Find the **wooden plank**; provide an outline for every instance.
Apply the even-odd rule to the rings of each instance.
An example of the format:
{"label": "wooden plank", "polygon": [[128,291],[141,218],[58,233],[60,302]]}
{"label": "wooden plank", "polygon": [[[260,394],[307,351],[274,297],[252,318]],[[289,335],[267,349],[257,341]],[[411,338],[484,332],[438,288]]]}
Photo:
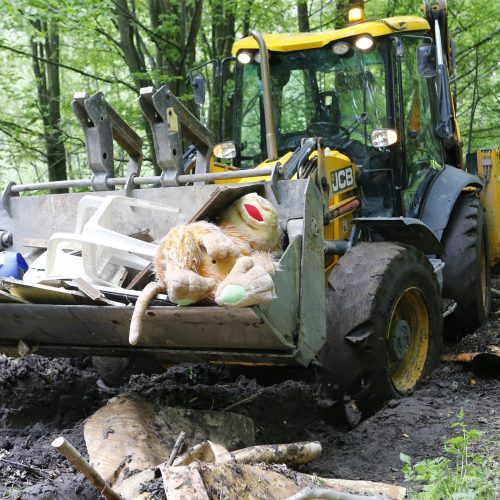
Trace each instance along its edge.
{"label": "wooden plank", "polygon": [[73,291],[61,288],[24,282],[11,278],[2,280],[11,294],[33,304],[64,304],[68,305],[89,304],[95,303],[81,292]]}
{"label": "wooden plank", "polygon": [[0,303],[22,303],[26,304],[30,303],[28,301],[16,296],[9,293],[9,292],[2,290],[0,290]]}

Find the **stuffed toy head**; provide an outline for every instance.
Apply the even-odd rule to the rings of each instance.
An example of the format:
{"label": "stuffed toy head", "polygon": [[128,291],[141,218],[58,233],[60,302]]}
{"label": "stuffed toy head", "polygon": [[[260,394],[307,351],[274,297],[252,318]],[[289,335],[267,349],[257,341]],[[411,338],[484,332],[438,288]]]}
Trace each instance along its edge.
{"label": "stuffed toy head", "polygon": [[258,250],[272,252],[278,250],[281,239],[281,235],[277,213],[274,207],[269,201],[255,193],[248,193],[234,202],[220,214],[217,220],[218,225],[224,229],[232,227],[243,235],[252,250]]}

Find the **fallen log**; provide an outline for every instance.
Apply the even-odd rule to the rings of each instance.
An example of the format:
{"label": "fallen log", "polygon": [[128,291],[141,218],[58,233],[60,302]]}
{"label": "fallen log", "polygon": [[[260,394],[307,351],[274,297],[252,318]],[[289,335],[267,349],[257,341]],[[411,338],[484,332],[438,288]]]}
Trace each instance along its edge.
{"label": "fallen log", "polygon": [[221,464],[196,461],[187,466],[173,467],[160,466],[166,493],[169,500],[193,499],[220,498],[227,500],[237,500],[257,498],[276,499],[295,499],[294,495],[305,495],[304,488],[314,491],[314,495],[303,498],[332,498],[346,500],[404,500],[406,489],[398,486],[367,481],[354,481],[335,479],[327,479],[291,471],[284,466],[253,465],[231,463]]}
{"label": "fallen log", "polygon": [[388,498],[384,496],[364,496],[340,492],[327,488],[311,488],[309,487],[304,489],[300,492],[288,498],[287,500],[313,500],[317,499],[334,500],[384,500]]}
{"label": "fallen log", "polygon": [[348,492],[353,494],[364,495],[370,494],[381,495],[392,500],[403,500],[406,496],[406,488],[396,485],[378,482],[359,480],[352,480],[328,478],[322,478],[323,483],[328,487],[340,492]]}
{"label": "fallen log", "polygon": [[270,464],[277,463],[281,464],[294,465],[307,463],[319,457],[322,450],[320,442],[299,442],[297,443],[270,445],[262,445],[254,446],[226,453],[218,457],[217,463],[221,464],[226,463],[232,463],[245,464],[266,462]]}

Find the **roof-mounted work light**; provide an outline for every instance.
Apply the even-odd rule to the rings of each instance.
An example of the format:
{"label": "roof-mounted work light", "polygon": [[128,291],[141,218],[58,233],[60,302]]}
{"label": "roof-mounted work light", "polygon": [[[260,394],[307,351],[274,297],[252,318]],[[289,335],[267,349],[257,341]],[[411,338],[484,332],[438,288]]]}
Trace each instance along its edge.
{"label": "roof-mounted work light", "polygon": [[340,56],[344,55],[348,53],[350,49],[350,45],[349,43],[344,41],[342,41],[335,43],[332,47],[332,49],[333,53],[339,56]]}
{"label": "roof-mounted work light", "polygon": [[350,24],[359,22],[364,21],[365,17],[363,8],[360,6],[355,6],[351,8],[350,8],[348,12],[348,23]]}

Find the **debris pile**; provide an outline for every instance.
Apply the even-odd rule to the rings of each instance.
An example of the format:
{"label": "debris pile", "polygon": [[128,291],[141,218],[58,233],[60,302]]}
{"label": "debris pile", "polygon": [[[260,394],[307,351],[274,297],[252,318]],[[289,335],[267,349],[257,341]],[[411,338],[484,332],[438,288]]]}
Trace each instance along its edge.
{"label": "debris pile", "polygon": [[[150,264],[156,250],[155,237],[148,231],[140,230],[130,235],[123,234],[116,229],[121,219],[131,220],[130,228],[136,229],[145,223],[144,212],[151,216],[158,212],[179,213],[179,208],[121,196],[101,196],[86,195],[79,202],[74,233],[54,233],[47,242],[36,243],[38,253],[43,252],[30,263],[29,268],[21,255],[4,251],[6,262],[0,266],[0,302],[73,305],[109,305],[120,306],[134,304],[141,288],[151,279]],[[166,297],[159,295],[153,305],[169,304]],[[15,265],[13,255],[20,263]],[[88,217],[89,210],[95,211]],[[132,222],[134,215],[137,223]]]}
{"label": "debris pile", "polygon": [[[403,499],[405,488],[379,483],[326,479],[294,471],[289,468],[312,461],[321,454],[320,442],[306,442],[272,445],[255,445],[253,421],[248,417],[228,412],[190,410],[154,405],[134,393],[118,396],[87,419],[84,428],[84,436],[89,458],[89,463],[61,436],[52,443],[107,499],[141,499],[164,498],[171,500],[189,499],[300,498],[316,498],[309,495],[340,492],[336,498],[355,499]],[[151,493],[161,476],[163,493],[160,497]]]}

